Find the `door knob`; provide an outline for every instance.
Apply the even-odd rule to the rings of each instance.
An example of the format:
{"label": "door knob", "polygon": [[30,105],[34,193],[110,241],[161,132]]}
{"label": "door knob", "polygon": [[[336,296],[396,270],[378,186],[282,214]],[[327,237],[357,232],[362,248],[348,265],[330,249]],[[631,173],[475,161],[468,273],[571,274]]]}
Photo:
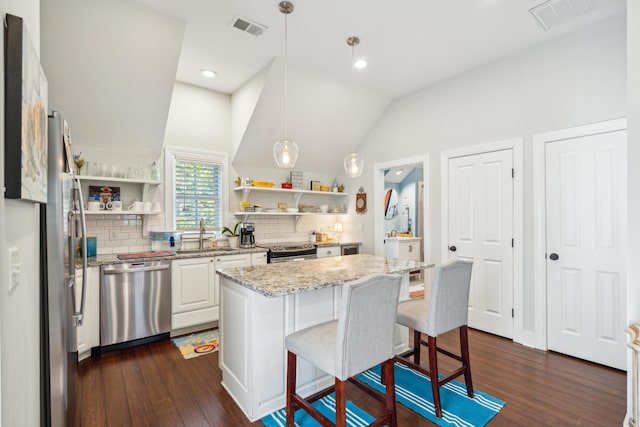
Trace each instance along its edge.
{"label": "door knob", "polygon": [[452,245],[452,246],[449,247],[449,250],[453,252],[455,252],[457,249],[457,247]]}
{"label": "door knob", "polygon": [[554,261],[558,260],[559,259],[559,255],[555,253],[551,253],[549,256],[550,259]]}

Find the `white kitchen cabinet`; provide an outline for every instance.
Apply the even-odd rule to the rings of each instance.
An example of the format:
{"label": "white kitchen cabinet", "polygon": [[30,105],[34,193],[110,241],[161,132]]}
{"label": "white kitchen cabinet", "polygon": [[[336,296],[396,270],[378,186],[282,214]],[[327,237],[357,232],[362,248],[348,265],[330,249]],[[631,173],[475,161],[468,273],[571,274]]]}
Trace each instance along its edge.
{"label": "white kitchen cabinet", "polygon": [[318,246],[316,252],[317,258],[323,258],[327,257],[340,256],[341,254],[341,247],[339,246]]}
{"label": "white kitchen cabinet", "polygon": [[267,264],[267,252],[258,252],[256,253],[252,253],[251,256],[251,265],[262,265]]}
{"label": "white kitchen cabinet", "polygon": [[211,257],[199,258],[180,259],[172,261],[171,275],[172,279],[172,312],[171,329],[175,330],[219,320],[218,293],[216,287],[215,259]]}
{"label": "white kitchen cabinet", "polygon": [[[87,272],[87,276],[85,308],[83,324],[76,329],[77,337],[78,361],[83,360],[91,355],[91,349],[100,345],[100,324],[99,309],[100,282],[99,267],[88,267]],[[82,277],[82,269],[76,269],[76,301],[77,309],[80,309],[81,295],[83,282]]]}
{"label": "white kitchen cabinet", "polygon": [[409,259],[417,261],[421,261],[421,252],[420,248],[421,242],[421,238],[418,237],[414,238],[385,238],[385,256],[390,258]]}
{"label": "white kitchen cabinet", "polygon": [[[172,262],[172,330],[176,330],[219,320],[219,277],[215,272],[215,268],[226,268],[252,265],[252,255],[261,255],[258,253],[252,254],[240,254],[200,258],[177,259]],[[256,264],[260,263],[260,258],[256,257]],[[266,264],[266,252],[263,257]]]}

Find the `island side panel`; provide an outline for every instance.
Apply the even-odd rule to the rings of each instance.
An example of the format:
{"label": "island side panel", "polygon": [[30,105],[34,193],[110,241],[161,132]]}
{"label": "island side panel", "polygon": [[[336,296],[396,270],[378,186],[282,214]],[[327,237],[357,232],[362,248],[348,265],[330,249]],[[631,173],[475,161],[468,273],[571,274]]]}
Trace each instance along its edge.
{"label": "island side panel", "polygon": [[[329,287],[278,297],[269,298],[221,276],[221,309],[220,324],[221,338],[220,363],[223,385],[250,420],[254,421],[285,406],[286,351],[284,345],[285,335],[337,318],[341,294],[341,286]],[[333,378],[303,359],[298,358],[297,393],[307,396],[325,388],[333,383]],[[408,350],[408,329],[396,325],[396,351]],[[404,273],[400,296],[401,300],[408,298],[408,274]]]}

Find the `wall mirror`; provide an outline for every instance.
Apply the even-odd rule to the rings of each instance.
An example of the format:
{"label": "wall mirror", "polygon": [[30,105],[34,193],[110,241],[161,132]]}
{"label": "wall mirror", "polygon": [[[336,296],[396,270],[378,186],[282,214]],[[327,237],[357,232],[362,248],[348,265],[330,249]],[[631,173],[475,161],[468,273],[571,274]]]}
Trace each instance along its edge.
{"label": "wall mirror", "polygon": [[394,189],[387,189],[384,200],[384,214],[386,220],[391,220],[397,215],[398,211],[398,192]]}

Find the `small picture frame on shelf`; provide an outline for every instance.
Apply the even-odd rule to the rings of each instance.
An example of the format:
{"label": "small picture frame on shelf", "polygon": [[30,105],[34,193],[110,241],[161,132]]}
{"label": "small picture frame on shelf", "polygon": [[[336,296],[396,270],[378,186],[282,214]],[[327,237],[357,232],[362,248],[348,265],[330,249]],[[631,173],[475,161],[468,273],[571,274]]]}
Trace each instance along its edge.
{"label": "small picture frame on shelf", "polygon": [[320,181],[313,181],[313,179],[310,183],[310,189],[313,191],[320,191],[321,184]]}

